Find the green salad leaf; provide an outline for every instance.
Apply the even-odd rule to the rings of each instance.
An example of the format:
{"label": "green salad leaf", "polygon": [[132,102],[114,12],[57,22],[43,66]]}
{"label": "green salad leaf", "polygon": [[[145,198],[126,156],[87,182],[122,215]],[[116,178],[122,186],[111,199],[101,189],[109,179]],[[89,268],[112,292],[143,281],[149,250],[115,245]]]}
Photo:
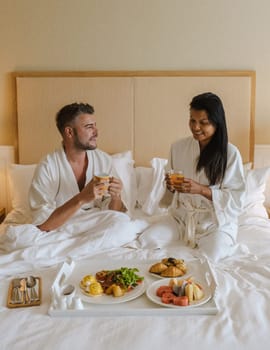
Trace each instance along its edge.
{"label": "green salad leaf", "polygon": [[137,268],[133,268],[121,267],[120,269],[114,270],[112,271],[114,275],[114,281],[118,284],[120,284],[127,288],[132,287],[136,287],[138,284],[139,283],[143,281],[144,277],[137,274],[139,271]]}

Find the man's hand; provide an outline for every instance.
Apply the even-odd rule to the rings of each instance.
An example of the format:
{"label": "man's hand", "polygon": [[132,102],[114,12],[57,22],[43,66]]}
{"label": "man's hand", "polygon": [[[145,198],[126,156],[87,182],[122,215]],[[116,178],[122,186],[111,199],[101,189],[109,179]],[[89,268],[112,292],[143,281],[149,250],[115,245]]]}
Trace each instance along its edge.
{"label": "man's hand", "polygon": [[113,210],[125,212],[126,210],[126,208],[122,201],[121,197],[121,193],[123,186],[122,182],[120,179],[113,177],[111,177],[110,180],[109,193],[111,196],[111,201],[109,205],[109,208]]}
{"label": "man's hand", "polygon": [[123,186],[122,181],[120,179],[113,177],[110,178],[110,183],[108,191],[112,198],[117,198],[121,197],[121,193]]}
{"label": "man's hand", "polygon": [[83,204],[88,203],[94,200],[98,195],[98,191],[97,180],[96,182],[93,178],[82,190],[79,195],[80,196],[80,200],[82,203]]}

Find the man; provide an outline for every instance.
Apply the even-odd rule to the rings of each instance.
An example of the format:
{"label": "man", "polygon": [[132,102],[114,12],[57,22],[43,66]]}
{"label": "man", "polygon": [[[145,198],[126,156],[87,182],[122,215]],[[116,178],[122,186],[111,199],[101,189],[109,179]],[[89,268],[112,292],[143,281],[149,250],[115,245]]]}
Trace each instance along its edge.
{"label": "man", "polygon": [[56,229],[65,223],[79,211],[93,208],[108,209],[119,211],[125,211],[126,209],[121,198],[122,184],[121,180],[113,176],[111,177],[108,192],[110,196],[103,196],[104,184],[96,179],[94,175],[101,173],[113,174],[112,161],[110,156],[97,148],[97,140],[98,132],[94,113],[94,109],[90,104],[77,103],[64,106],[56,115],[56,121],[57,127],[62,137],[62,145],[59,149],[45,157],[37,167],[32,183],[29,194],[29,200],[33,218],[33,224],[43,231],[50,231]]}

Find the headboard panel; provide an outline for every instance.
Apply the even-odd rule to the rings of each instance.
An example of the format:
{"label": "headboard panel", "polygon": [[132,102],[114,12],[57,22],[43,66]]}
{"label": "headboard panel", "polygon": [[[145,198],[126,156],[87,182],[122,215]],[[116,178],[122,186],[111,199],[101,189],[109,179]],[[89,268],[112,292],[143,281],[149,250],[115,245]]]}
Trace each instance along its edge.
{"label": "headboard panel", "polygon": [[193,96],[203,92],[210,91],[220,96],[223,102],[226,114],[230,141],[239,147],[244,161],[253,161],[254,145],[255,76],[255,72],[249,71],[225,72],[227,71],[165,72],[155,72],[69,72],[35,73],[27,72],[15,73],[17,101],[18,137],[18,159],[21,164],[37,163],[43,155],[55,149],[60,143],[61,139],[55,125],[55,113],[66,104],[74,102],[87,102],[93,105],[95,109],[99,134],[98,147],[109,153],[114,153],[132,149],[136,165],[149,165],[149,161],[154,157],[168,157],[170,144],[177,139],[190,134],[188,126],[189,104]]}

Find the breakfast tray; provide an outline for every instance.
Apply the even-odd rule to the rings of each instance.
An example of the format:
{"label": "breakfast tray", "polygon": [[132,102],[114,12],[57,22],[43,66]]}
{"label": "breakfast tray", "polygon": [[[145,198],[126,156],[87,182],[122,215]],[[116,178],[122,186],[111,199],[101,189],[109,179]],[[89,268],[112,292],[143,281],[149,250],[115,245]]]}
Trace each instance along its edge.
{"label": "breakfast tray", "polygon": [[[158,280],[149,273],[149,266],[155,262],[149,261],[145,262],[128,260],[120,263],[114,260],[107,261],[93,260],[75,263],[71,260],[64,262],[57,275],[51,287],[51,303],[47,314],[53,317],[71,317],[92,316],[96,317],[100,316],[104,317],[111,316],[171,316],[194,315],[215,315],[218,311],[218,307],[216,303],[217,283],[212,269],[207,259],[195,259],[191,261],[186,261],[187,266],[191,267],[191,274],[196,280],[203,281],[207,287],[211,295],[208,301],[201,305],[190,307],[173,307],[171,308],[161,305],[155,303],[147,297],[146,292],[152,284]],[[81,298],[81,293],[79,285],[83,276],[94,273],[103,269],[108,269],[108,265],[112,269],[116,269],[125,266],[125,267],[138,268],[139,274],[144,276],[144,289],[139,297],[129,301],[110,304],[100,304],[85,302],[85,298]],[[72,295],[66,296],[61,292],[69,285],[76,286]],[[118,298],[110,297],[114,300]],[[94,297],[85,297],[89,299]]]}

